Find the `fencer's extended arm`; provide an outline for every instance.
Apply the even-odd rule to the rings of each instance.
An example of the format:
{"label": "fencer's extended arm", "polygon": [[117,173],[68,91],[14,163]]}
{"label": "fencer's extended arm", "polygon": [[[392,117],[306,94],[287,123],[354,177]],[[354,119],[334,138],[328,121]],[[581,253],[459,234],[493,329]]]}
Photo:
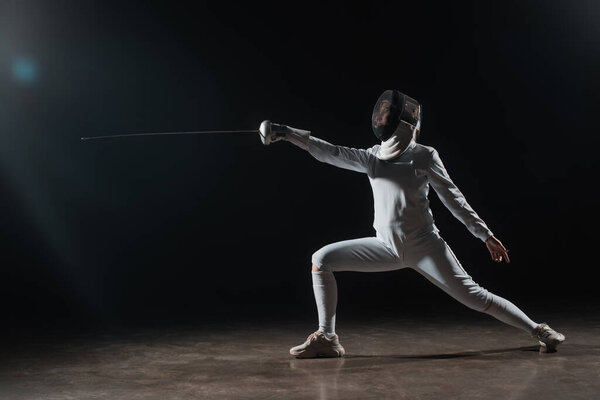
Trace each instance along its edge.
{"label": "fencer's extended arm", "polygon": [[261,135],[265,144],[281,140],[288,141],[301,148],[308,151],[313,157],[320,161],[342,168],[358,172],[368,173],[369,165],[373,156],[369,150],[334,145],[324,140],[312,136],[310,131],[293,128],[286,125],[276,124],[265,120],[261,126]]}
{"label": "fencer's extended arm", "polygon": [[483,221],[471,207],[467,202],[464,196],[451,179],[445,168],[437,151],[434,150],[427,169],[427,173],[429,181],[443,203],[458,220],[462,222],[475,237],[485,241],[493,234]]}
{"label": "fencer's extended arm", "polygon": [[342,168],[363,173],[368,173],[370,162],[374,156],[366,149],[360,149],[334,145],[324,140],[311,136],[308,141],[307,150],[317,160]]}

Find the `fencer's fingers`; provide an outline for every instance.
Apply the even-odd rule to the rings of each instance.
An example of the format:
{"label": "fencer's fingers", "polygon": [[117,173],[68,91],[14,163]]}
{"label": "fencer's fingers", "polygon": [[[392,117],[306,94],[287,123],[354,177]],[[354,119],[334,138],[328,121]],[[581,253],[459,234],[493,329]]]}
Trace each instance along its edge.
{"label": "fencer's fingers", "polygon": [[504,256],[506,263],[510,263],[510,259],[508,255],[508,250],[506,250],[505,249]]}

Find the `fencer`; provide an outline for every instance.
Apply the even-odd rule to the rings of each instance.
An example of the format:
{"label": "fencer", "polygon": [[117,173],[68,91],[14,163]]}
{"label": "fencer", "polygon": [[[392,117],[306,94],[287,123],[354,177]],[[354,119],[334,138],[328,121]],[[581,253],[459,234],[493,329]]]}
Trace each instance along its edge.
{"label": "fencer", "polygon": [[305,150],[317,160],[341,168],[366,174],[371,184],[374,202],[374,222],[375,236],[342,241],[327,245],[312,254],[312,282],[318,314],[318,330],[310,334],[304,343],[290,349],[290,354],[298,358],[341,357],[346,353],[335,331],[337,299],[337,286],[334,272],[349,271],[375,272],[411,268],[418,272],[453,298],[470,308],[490,315],[503,322],[526,332],[540,343],[542,352],[553,352],[566,337],[552,329],[545,323],[536,323],[510,301],[479,286],[464,269],[448,245],[440,235],[429,206],[428,195],[430,185],[434,189],[443,203],[460,222],[477,238],[484,242],[493,260],[510,262],[507,250],[468,203],[463,195],[451,179],[438,153],[434,148],[417,142],[421,125],[422,107],[416,100],[396,90],[386,90],[375,103],[372,116],[372,129],[380,143],[366,149],[359,149],[335,145],[311,135],[311,132],[265,121],[260,129],[262,141],[267,144],[281,140],[288,141]]}

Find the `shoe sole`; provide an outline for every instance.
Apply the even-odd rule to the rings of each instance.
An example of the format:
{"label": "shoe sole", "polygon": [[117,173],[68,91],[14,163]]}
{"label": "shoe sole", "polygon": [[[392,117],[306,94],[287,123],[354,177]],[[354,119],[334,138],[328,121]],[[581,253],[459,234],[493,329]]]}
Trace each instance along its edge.
{"label": "shoe sole", "polygon": [[295,357],[300,359],[313,358],[336,358],[344,356],[346,350],[340,349],[337,350],[333,350],[333,352],[331,353],[320,353],[296,352],[292,352],[290,349],[290,354]]}
{"label": "shoe sole", "polygon": [[545,343],[541,341],[538,341],[540,345],[540,353],[553,353],[557,351],[557,346],[564,342],[566,338],[562,334],[561,337],[552,341],[548,343]]}

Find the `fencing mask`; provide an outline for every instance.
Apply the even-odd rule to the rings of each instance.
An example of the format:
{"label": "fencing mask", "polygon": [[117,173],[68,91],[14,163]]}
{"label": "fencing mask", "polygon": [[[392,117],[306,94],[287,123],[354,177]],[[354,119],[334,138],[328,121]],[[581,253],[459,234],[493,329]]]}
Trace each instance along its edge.
{"label": "fencing mask", "polygon": [[379,158],[384,159],[391,159],[404,151],[412,141],[415,130],[420,130],[421,112],[421,105],[414,99],[396,90],[385,90],[380,96],[374,108],[372,116],[372,126],[375,136],[382,141]]}

